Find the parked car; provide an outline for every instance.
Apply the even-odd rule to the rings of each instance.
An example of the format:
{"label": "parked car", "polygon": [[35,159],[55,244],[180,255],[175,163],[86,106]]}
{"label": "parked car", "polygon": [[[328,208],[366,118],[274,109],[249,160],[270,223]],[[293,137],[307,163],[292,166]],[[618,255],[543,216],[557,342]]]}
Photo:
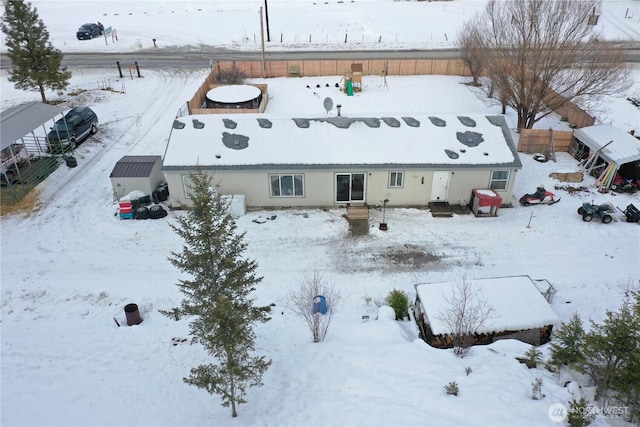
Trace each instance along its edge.
{"label": "parked car", "polygon": [[104,34],[104,26],[100,22],[96,23],[87,23],[82,25],[76,33],[78,40],[92,39],[94,37],[99,36]]}
{"label": "parked car", "polygon": [[94,111],[87,107],[76,107],[69,111],[62,119],[58,120],[47,135],[50,151],[73,149],[83,140],[97,132],[98,119]]}

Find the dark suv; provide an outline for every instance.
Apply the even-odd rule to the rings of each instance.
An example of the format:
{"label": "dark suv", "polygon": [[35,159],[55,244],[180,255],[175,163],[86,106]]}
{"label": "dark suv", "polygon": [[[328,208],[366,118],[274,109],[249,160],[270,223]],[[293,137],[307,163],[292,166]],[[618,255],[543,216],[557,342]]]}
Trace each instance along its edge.
{"label": "dark suv", "polygon": [[100,22],[96,23],[87,23],[82,25],[76,33],[78,40],[92,39],[93,37],[103,35],[104,33],[104,26]]}
{"label": "dark suv", "polygon": [[95,113],[89,107],[76,107],[69,111],[62,119],[58,120],[47,135],[47,139],[51,151],[62,151],[73,150],[81,141],[97,132],[98,119]]}

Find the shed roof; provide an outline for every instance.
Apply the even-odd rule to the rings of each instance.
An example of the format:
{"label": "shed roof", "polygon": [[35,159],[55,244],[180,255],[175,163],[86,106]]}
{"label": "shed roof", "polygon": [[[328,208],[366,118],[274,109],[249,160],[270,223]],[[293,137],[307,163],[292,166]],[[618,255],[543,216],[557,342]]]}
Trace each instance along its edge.
{"label": "shed roof", "polygon": [[450,116],[409,114],[381,117],[319,117],[295,118],[261,114],[225,115],[206,114],[181,117],[174,123],[163,161],[163,170],[178,170],[198,164],[205,169],[310,168],[329,168],[354,166],[389,167],[521,167],[520,161],[504,116]]}
{"label": "shed roof", "polygon": [[48,121],[63,113],[65,111],[58,107],[38,102],[30,102],[6,109],[0,113],[0,131],[1,149],[3,150]]}
{"label": "shed roof", "polygon": [[129,178],[149,177],[153,169],[154,165],[162,161],[161,156],[157,155],[142,155],[138,156],[124,156],[115,165],[110,175],[110,178],[120,178],[131,177]]}
{"label": "shed roof", "polygon": [[[640,160],[640,140],[622,129],[608,125],[595,125],[574,130],[574,136],[594,151],[601,149],[601,156],[610,162],[614,162],[619,165]],[[606,144],[612,141],[609,145]]]}
{"label": "shed roof", "polygon": [[[525,330],[558,323],[559,319],[528,275],[468,280],[473,292],[477,292],[493,311],[490,318],[477,333],[486,333]],[[422,307],[434,335],[444,335],[452,333],[445,320],[441,318],[445,313],[450,304],[454,290],[460,282],[446,282],[419,284],[415,286]]]}

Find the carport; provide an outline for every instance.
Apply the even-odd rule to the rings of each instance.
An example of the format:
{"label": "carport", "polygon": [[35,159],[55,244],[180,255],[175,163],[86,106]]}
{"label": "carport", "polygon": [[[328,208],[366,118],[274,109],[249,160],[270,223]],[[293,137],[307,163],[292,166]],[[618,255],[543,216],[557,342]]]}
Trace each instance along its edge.
{"label": "carport", "polygon": [[569,152],[582,163],[586,173],[596,177],[598,187],[604,191],[609,189],[619,171],[624,170],[626,174],[635,174],[629,178],[640,179],[640,176],[635,176],[638,172],[638,164],[640,160],[640,141],[632,134],[621,129],[608,125],[595,125],[574,130],[574,140]]}
{"label": "carport", "polygon": [[46,139],[46,124],[50,121],[52,126],[58,118],[62,118],[64,110],[58,107],[38,102],[31,102],[7,109],[0,113],[1,165],[0,177],[1,191],[1,202],[3,206],[14,205],[24,198],[27,193],[39,183],[57,169],[63,157],[49,153],[48,145]]}

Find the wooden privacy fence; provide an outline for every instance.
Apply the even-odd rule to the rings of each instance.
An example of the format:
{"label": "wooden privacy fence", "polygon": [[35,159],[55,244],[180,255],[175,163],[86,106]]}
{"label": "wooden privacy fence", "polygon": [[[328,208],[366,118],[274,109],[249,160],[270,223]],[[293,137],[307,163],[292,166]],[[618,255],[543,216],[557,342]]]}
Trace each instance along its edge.
{"label": "wooden privacy fence", "polygon": [[525,153],[548,153],[552,148],[556,151],[561,152],[568,152],[573,140],[573,131],[561,131],[549,129],[545,130],[541,129],[521,129],[518,146],[518,151]]}
{"label": "wooden privacy fence", "polygon": [[314,77],[321,76],[342,75],[347,70],[351,70],[351,65],[355,63],[362,64],[362,74],[367,75],[447,75],[470,76],[468,69],[461,60],[441,60],[412,59],[408,60],[306,60],[276,61],[264,61],[265,74],[263,77],[263,63],[259,61],[243,61],[221,62],[216,65],[221,70],[229,70],[234,68],[241,72],[249,78],[274,77],[300,77],[305,76]]}
{"label": "wooden privacy fence", "polygon": [[[248,78],[276,77],[331,76],[343,75],[352,70],[352,64],[362,64],[362,75],[444,75],[471,76],[468,68],[462,60],[436,59],[412,59],[394,60],[372,59],[370,60],[302,60],[280,61],[232,61],[220,62],[216,65],[188,104],[190,114],[236,113],[249,112],[264,112],[268,101],[267,85],[253,85],[261,89],[263,96],[262,102],[257,110],[235,109],[220,110],[204,108],[206,93],[216,85],[216,74],[220,71],[236,70]],[[573,138],[573,131],[558,131],[521,129],[518,151],[530,153],[545,152],[549,149],[552,135],[556,151],[568,151]],[[572,102],[567,102],[555,112],[574,127],[581,128],[595,124],[594,118]],[[561,96],[557,94],[551,96]]]}

